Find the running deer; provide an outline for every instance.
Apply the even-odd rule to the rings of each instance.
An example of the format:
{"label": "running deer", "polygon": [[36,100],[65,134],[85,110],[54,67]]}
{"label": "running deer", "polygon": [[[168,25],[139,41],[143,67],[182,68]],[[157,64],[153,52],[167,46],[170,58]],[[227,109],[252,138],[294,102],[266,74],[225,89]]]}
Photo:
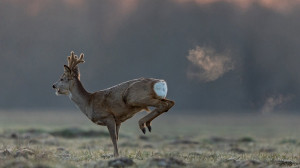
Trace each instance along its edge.
{"label": "running deer", "polygon": [[114,156],[117,157],[119,156],[117,144],[118,137],[121,124],[123,122],[130,118],[137,113],[144,110],[149,111],[148,107],[155,107],[152,111],[144,117],[139,120],[138,124],[144,135],[146,132],[145,125],[151,133],[151,121],[163,113],[168,111],[174,104],[174,101],[166,99],[167,91],[167,85],[165,81],[160,79],[146,78],[133,79],[119,84],[109,88],[92,93],[87,92],[84,88],[80,80],[80,74],[78,64],[84,63],[84,56],[82,53],[79,58],[72,51],[70,56],[67,57],[68,65],[64,65],[64,72],[58,81],[52,86],[56,91],[56,95],[67,95],[90,120],[96,124],[107,127],[114,147]]}

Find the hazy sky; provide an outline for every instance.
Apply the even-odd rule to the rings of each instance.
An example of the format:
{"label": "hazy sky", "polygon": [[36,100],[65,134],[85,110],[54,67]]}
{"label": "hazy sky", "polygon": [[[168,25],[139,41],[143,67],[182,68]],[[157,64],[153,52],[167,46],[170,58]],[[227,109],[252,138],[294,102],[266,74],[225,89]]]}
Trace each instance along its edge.
{"label": "hazy sky", "polygon": [[18,0],[5,0],[0,2],[0,49],[1,53],[0,72],[1,77],[0,108],[7,109],[21,108],[38,109],[75,108],[67,97],[56,97],[51,86],[59,77],[63,71],[63,67],[70,52],[74,50],[76,54],[85,53],[86,64],[80,65],[82,81],[87,90],[96,91],[130,79],[145,77],[163,78],[168,82],[169,90],[168,97],[176,102],[174,109],[182,109],[204,111],[251,111],[267,113],[275,111],[298,111],[300,102],[299,75],[300,31],[300,0],[287,1],[273,0],[169,0],[162,1],[118,0],[30,0],[26,1]]}

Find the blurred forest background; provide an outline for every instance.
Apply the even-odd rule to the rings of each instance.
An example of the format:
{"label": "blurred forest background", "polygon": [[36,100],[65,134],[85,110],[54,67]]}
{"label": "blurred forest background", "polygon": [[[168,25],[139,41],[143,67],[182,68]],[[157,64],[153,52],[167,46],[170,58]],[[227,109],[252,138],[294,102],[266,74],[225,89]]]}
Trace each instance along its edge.
{"label": "blurred forest background", "polygon": [[176,102],[175,110],[182,110],[204,112],[220,111],[229,112],[255,112],[269,113],[275,111],[286,111],[297,112],[300,107],[300,55],[300,1],[262,0],[147,0],[143,1],[139,0],[87,0],[30,0],[26,1],[18,0],[0,0],[0,74],[1,78],[0,101],[0,109],[65,109],[76,108],[67,97],[56,97],[51,86],[60,76],[63,72],[63,64],[66,64],[66,58],[72,50],[77,54],[84,53],[86,62],[80,66],[82,82],[88,91],[95,91],[106,88],[124,81],[141,77],[164,78],[168,83],[169,90],[168,97]]}

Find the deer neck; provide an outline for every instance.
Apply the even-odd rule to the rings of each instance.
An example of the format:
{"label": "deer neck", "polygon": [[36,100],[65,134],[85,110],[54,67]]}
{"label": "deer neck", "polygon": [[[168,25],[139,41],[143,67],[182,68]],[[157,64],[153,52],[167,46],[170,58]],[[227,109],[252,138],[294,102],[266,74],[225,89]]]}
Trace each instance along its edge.
{"label": "deer neck", "polygon": [[87,115],[88,112],[87,109],[89,107],[89,103],[90,93],[87,92],[84,88],[82,84],[79,79],[75,78],[73,83],[71,87],[70,88],[70,92],[69,97],[78,107],[81,111]]}

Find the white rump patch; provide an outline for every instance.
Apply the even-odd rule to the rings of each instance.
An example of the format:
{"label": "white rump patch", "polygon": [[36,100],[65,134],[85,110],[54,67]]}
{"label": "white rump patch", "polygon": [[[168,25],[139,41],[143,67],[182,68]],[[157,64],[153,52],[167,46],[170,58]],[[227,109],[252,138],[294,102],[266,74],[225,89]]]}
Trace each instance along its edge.
{"label": "white rump patch", "polygon": [[167,85],[165,81],[160,81],[154,84],[154,88],[153,88],[155,92],[157,95],[158,96],[162,98],[165,98],[167,94]]}

